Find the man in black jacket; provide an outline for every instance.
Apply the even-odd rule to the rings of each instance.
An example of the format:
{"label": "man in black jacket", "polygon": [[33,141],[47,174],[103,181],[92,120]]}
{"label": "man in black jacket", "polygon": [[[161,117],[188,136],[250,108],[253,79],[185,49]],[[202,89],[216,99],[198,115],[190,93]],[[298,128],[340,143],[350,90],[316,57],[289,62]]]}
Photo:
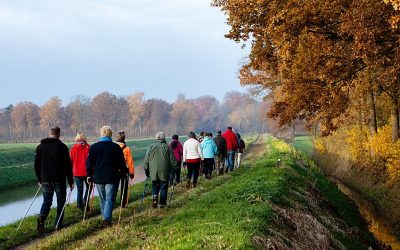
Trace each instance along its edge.
{"label": "man in black jacket", "polygon": [[227,153],[227,146],[225,138],[221,136],[222,132],[219,130],[218,132],[217,130],[217,135],[214,139],[215,142],[217,146],[217,153],[215,157],[215,166],[217,173],[217,175],[221,175],[224,173],[224,169],[225,161]]}
{"label": "man in black jacket", "polygon": [[48,215],[51,207],[54,193],[55,191],[57,198],[57,214],[55,224],[57,226],[56,230],[60,229],[62,226],[63,214],[61,214],[63,208],[66,200],[66,179],[72,191],[74,187],[73,183],[72,166],[69,154],[68,148],[60,139],[60,128],[56,126],[51,128],[48,138],[42,139],[40,144],[36,149],[34,167],[38,182],[43,188],[43,201],[39,215],[37,219],[37,228],[40,233],[44,230],[44,222]]}

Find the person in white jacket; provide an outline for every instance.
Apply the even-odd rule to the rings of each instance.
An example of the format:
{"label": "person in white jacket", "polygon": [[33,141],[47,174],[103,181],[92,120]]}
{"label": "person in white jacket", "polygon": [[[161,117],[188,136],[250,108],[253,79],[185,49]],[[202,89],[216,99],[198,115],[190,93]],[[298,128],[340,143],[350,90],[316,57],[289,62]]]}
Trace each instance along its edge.
{"label": "person in white jacket", "polygon": [[200,143],[196,138],[196,134],[192,131],[188,134],[189,139],[184,143],[183,148],[183,160],[185,166],[186,164],[188,171],[186,188],[190,188],[191,184],[191,180],[193,177],[193,188],[196,187],[197,182],[199,175],[200,167],[201,163],[204,159],[201,148],[201,144]]}

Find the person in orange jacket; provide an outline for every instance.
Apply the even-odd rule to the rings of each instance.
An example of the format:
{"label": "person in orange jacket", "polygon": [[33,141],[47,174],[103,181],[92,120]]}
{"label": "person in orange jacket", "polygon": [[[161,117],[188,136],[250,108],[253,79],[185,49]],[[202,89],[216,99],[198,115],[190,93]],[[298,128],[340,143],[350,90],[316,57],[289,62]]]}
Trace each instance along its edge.
{"label": "person in orange jacket", "polygon": [[[86,165],[86,161],[88,157],[90,145],[87,142],[86,136],[83,132],[79,131],[76,136],[74,145],[70,148],[70,156],[72,164],[73,174],[77,189],[77,207],[82,210],[84,209],[85,203],[87,200],[88,195],[90,195],[91,190],[92,186],[88,184],[87,179]],[[84,183],[86,190],[83,198],[83,189]]]}
{"label": "person in orange jacket", "polygon": [[127,200],[128,190],[129,180],[130,178],[131,181],[134,177],[134,161],[130,148],[126,145],[125,140],[126,136],[124,131],[118,131],[117,133],[117,137],[116,141],[123,151],[125,161],[129,171],[129,179],[128,176],[121,176],[121,188],[120,199],[122,202],[122,206],[125,207],[127,206],[128,198]]}

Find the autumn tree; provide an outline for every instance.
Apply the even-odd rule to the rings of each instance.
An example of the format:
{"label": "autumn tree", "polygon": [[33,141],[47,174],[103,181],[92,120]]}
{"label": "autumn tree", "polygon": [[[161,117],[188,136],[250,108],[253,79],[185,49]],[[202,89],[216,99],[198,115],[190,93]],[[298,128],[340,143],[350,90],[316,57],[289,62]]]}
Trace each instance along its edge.
{"label": "autumn tree", "polygon": [[182,96],[172,104],[172,108],[169,115],[170,117],[170,130],[174,133],[182,134],[186,134],[190,131],[195,131],[198,124],[198,120],[201,119],[201,113],[199,113],[194,102],[190,100],[184,99],[186,97]]}
{"label": "autumn tree", "polygon": [[106,125],[111,126],[112,126],[112,121],[114,120],[115,112],[115,106],[117,102],[117,97],[114,95],[108,92],[102,92],[95,96],[92,100],[90,107],[91,119],[93,120],[93,124],[95,124],[95,131],[96,131],[101,127]]}
{"label": "autumn tree", "polygon": [[134,128],[138,127],[140,136],[142,133],[143,120],[146,106],[145,105],[144,93],[142,92],[137,92],[127,97],[127,99],[129,107],[130,119],[130,125],[133,129]]}
{"label": "autumn tree", "polygon": [[212,131],[216,131],[220,116],[219,115],[220,104],[216,98],[211,96],[201,96],[190,101],[194,106],[195,115],[193,117],[194,120],[196,120],[194,128],[198,130]]}
{"label": "autumn tree", "polygon": [[[70,110],[71,114],[71,128],[75,133],[79,131],[86,130],[88,129],[89,121],[89,116],[90,98],[86,97],[82,95],[79,95],[74,97],[67,107]],[[88,132],[87,130],[86,133]]]}
{"label": "autumn tree", "polygon": [[59,120],[59,114],[62,103],[59,97],[52,97],[49,101],[44,104],[40,109],[40,121],[41,127],[45,129],[49,128],[58,124]]}
{"label": "autumn tree", "polygon": [[35,104],[26,101],[17,104],[12,110],[11,115],[12,123],[15,129],[14,140],[25,140],[33,137],[34,133],[34,129],[39,125],[40,116],[39,115],[39,107]]}
{"label": "autumn tree", "polygon": [[143,120],[145,133],[148,135],[152,135],[158,131],[164,130],[169,121],[169,114],[171,109],[171,105],[165,101],[160,99],[153,99],[155,98],[147,100],[145,108],[145,114]]}

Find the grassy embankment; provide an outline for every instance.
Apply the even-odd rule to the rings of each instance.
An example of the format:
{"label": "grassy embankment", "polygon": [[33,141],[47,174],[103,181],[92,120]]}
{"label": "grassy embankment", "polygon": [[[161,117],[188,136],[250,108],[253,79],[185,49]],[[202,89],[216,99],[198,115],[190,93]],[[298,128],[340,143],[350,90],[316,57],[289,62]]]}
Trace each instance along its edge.
{"label": "grassy embankment", "polygon": [[[203,181],[196,189],[187,190],[181,185],[177,186],[175,199],[169,208],[162,210],[149,208],[150,200],[146,200],[146,211],[137,212],[138,201],[131,203],[128,209],[123,209],[120,226],[99,230],[100,217],[92,217],[82,226],[79,222],[45,238],[30,247],[49,248],[107,248],[188,249],[204,248],[209,249],[230,248],[234,249],[265,248],[273,246],[277,248],[291,247],[322,249],[331,248],[365,248],[375,243],[359,215],[353,203],[322,175],[317,167],[303,155],[281,141],[268,137],[268,153],[260,157],[251,157],[244,161],[243,167],[230,174],[215,178],[208,182]],[[12,246],[15,225],[11,225],[0,231],[2,247]],[[278,167],[277,158],[283,159]],[[23,233],[30,233],[26,226]],[[118,209],[113,214],[117,219]],[[27,237],[21,233],[19,237]],[[252,147],[250,151],[258,147]]]}
{"label": "grassy embankment", "polygon": [[[26,184],[35,183],[36,179],[33,166],[35,150],[38,144],[0,144],[0,191]],[[142,140],[127,141],[127,145],[131,148],[135,160],[135,164],[142,165],[144,156],[149,145],[155,141],[152,139],[146,139]],[[71,147],[71,143],[66,144]]]}

